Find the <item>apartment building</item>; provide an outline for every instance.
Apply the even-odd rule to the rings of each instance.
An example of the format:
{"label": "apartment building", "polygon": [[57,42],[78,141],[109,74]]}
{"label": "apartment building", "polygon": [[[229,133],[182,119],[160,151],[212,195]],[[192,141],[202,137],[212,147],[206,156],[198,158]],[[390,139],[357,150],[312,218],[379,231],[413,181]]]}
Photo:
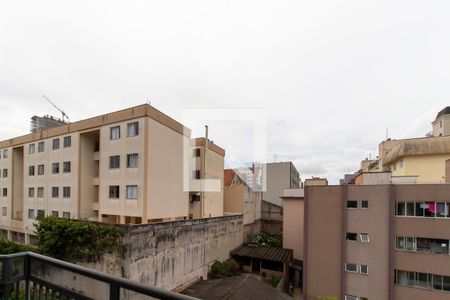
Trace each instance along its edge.
{"label": "apartment building", "polygon": [[243,222],[244,228],[243,232],[244,236],[244,243],[248,240],[248,235],[259,233],[261,230],[261,210],[262,192],[253,190],[245,180],[241,178],[239,174],[232,169],[226,169],[224,172],[224,214],[243,214]]}
{"label": "apartment building", "polygon": [[66,218],[84,219],[121,224],[148,223],[169,220],[186,219],[189,215],[189,191],[184,188],[184,177],[189,178],[190,169],[185,167],[185,154],[190,148],[190,130],[178,122],[149,105],[138,106],[14,138],[0,142],[0,191],[0,204],[2,208],[0,223],[2,235],[28,242],[34,230],[33,225],[38,216],[50,215]]}
{"label": "apartment building", "polygon": [[263,200],[282,207],[282,200],[280,196],[282,195],[284,189],[292,189],[300,187],[300,178],[299,173],[292,162],[276,162],[272,163],[268,163],[264,164],[262,169],[263,187],[265,186],[265,190],[263,190]]}
{"label": "apartment building", "polygon": [[223,216],[224,200],[224,162],[225,150],[215,144],[206,137],[191,139],[190,144],[190,168],[191,172],[189,200],[189,217],[194,219],[212,217]]}
{"label": "apartment building", "polygon": [[359,172],[365,173],[372,172],[391,172],[393,180],[397,178],[402,181],[402,177],[409,177],[409,182],[413,176],[417,183],[445,183],[445,161],[450,159],[450,107],[446,107],[438,113],[435,119],[432,123],[432,131],[423,137],[404,139],[388,139],[379,143],[379,157],[374,160],[365,159],[361,163],[361,167]]}
{"label": "apartment building", "polygon": [[306,186],[304,198],[303,255],[303,299],[310,299],[331,294],[347,300],[362,299],[438,299],[449,299],[450,295],[450,216],[449,212],[450,198],[450,184],[428,184],[398,185],[386,184],[377,185]]}

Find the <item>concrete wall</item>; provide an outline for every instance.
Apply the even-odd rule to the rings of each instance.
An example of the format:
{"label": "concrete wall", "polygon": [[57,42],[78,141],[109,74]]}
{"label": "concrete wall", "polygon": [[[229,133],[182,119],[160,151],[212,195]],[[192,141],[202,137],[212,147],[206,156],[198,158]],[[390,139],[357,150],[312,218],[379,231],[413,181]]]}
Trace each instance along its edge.
{"label": "concrete wall", "polygon": [[450,115],[446,114],[441,116],[434,121],[432,122],[433,128],[433,129],[432,133],[434,137],[450,135]]}

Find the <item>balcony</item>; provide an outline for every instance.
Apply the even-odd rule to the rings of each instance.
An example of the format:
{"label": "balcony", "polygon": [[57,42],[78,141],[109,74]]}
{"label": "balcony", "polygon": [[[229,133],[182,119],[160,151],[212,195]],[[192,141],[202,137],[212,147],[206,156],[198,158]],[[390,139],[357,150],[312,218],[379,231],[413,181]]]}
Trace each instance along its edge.
{"label": "balcony", "polygon": [[[0,281],[0,299],[107,299],[111,300],[128,299],[155,299],[194,300],[194,298],[165,290],[96,271],[73,264],[37,254],[29,252],[7,255],[0,255],[1,276]],[[73,285],[77,282],[82,284],[77,287]],[[90,294],[89,288],[94,291],[94,294]],[[50,280],[52,274],[54,274],[54,278]]]}

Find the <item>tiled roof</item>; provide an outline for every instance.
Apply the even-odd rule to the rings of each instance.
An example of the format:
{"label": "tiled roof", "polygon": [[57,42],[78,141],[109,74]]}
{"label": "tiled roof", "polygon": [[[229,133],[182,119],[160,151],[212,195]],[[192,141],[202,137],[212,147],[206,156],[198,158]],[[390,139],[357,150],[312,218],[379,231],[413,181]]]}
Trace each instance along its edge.
{"label": "tiled roof", "polygon": [[224,172],[224,186],[230,186],[236,174],[234,170],[232,169],[225,169]]}
{"label": "tiled roof", "polygon": [[289,263],[293,256],[293,250],[289,249],[273,247],[261,246],[254,247],[250,246],[243,245],[231,251],[230,254],[233,256],[239,256],[255,258],[279,262]]}

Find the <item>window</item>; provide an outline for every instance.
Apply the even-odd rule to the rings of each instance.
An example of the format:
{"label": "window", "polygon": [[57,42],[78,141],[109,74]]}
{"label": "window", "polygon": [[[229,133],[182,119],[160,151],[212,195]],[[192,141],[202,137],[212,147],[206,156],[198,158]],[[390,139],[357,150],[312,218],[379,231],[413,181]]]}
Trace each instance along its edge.
{"label": "window", "polygon": [[112,199],[118,199],[120,195],[119,190],[119,186],[109,186],[109,198]]}
{"label": "window", "polygon": [[44,165],[42,164],[40,165],[38,165],[38,170],[37,175],[44,175]]}
{"label": "window", "polygon": [[52,163],[52,174],[58,174],[59,172],[59,167],[60,167],[59,163]]}
{"label": "window", "polygon": [[367,275],[368,273],[368,266],[366,265],[361,265],[360,268],[360,273],[363,274]]}
{"label": "window", "polygon": [[346,240],[355,241],[357,241],[357,233],[351,233],[347,232],[346,236]]}
{"label": "window", "polygon": [[8,169],[3,169],[3,178],[7,178],[8,176]]}
{"label": "window", "polygon": [[28,219],[34,219],[34,210],[32,209],[28,209]]}
{"label": "window", "polygon": [[424,273],[416,272],[416,278],[415,276],[416,282],[416,286],[423,288],[430,288],[429,276],[428,275],[430,274]]}
{"label": "window", "polygon": [[447,216],[448,212],[448,208],[447,203],[443,202],[436,202],[436,217],[443,218]]}
{"label": "window", "polygon": [[6,159],[8,158],[8,149],[4,149],[3,152],[3,158]]}
{"label": "window", "polygon": [[2,216],[6,217],[7,215],[7,207],[2,207]]}
{"label": "window", "polygon": [[109,165],[110,169],[116,169],[120,168],[120,156],[118,155],[114,156],[110,156],[110,160]]}
{"label": "window", "polygon": [[361,208],[364,209],[368,209],[369,207],[369,201],[367,200],[362,200],[361,203]]}
{"label": "window", "polygon": [[116,127],[111,127],[110,130],[110,140],[115,140],[120,139],[120,126],[114,126]]}
{"label": "window", "polygon": [[34,176],[35,174],[35,166],[29,166],[29,176]]}
{"label": "window", "polygon": [[63,187],[63,198],[70,198],[71,191],[70,187]]}
{"label": "window", "polygon": [[51,214],[53,217],[59,217],[59,212],[57,211],[52,211]]}
{"label": "window", "polygon": [[38,152],[40,153],[44,152],[45,143],[43,142],[39,142],[38,145]]}
{"label": "window", "polygon": [[39,219],[45,217],[45,211],[43,210],[38,209],[37,212],[37,218]]}
{"label": "window", "polygon": [[358,208],[358,202],[356,201],[351,200],[347,201],[347,208]]}
{"label": "window", "polygon": [[356,272],[357,274],[358,270],[358,265],[356,264],[350,263],[346,263],[345,266],[345,270],[348,272]]}
{"label": "window", "polygon": [[65,162],[63,162],[63,172],[66,173],[70,173],[71,171],[71,162],[69,161]]}
{"label": "window", "polygon": [[138,166],[138,154],[136,153],[132,154],[128,154],[127,157],[127,168],[137,168]]}
{"label": "window", "polygon": [[63,212],[63,218],[68,219],[70,219],[70,212]]}
{"label": "window", "polygon": [[416,249],[416,239],[412,237],[407,237],[405,238],[406,244],[406,251],[415,251]]}
{"label": "window", "polygon": [[362,233],[361,232],[360,237],[361,242],[368,242],[370,241],[369,236],[369,234],[367,233]]}
{"label": "window", "polygon": [[415,203],[413,202],[407,202],[406,205],[406,215],[409,216],[415,216]]}
{"label": "window", "polygon": [[403,160],[400,160],[399,163],[399,168],[402,168],[403,166]]}
{"label": "window", "polygon": [[38,187],[37,190],[37,197],[39,198],[43,198],[44,196],[44,188],[42,187]]}
{"label": "window", "polygon": [[52,150],[56,150],[60,148],[60,139],[58,138],[54,139],[52,141]]}
{"label": "window", "polygon": [[405,250],[405,241],[404,237],[396,237],[396,249],[399,250]]}
{"label": "window", "polygon": [[201,150],[200,148],[197,148],[193,149],[193,156],[196,157],[200,157],[201,155]]}
{"label": "window", "polygon": [[396,205],[397,209],[396,207],[396,212],[398,216],[404,216],[406,213],[406,209],[405,202],[397,202]]}
{"label": "window", "polygon": [[437,275],[432,275],[432,288],[436,290],[442,290],[443,288],[443,276]]}
{"label": "window", "polygon": [[440,124],[440,128],[442,128],[442,125],[443,123],[441,119]]}
{"label": "window", "polygon": [[35,191],[33,187],[30,187],[28,190],[28,195],[30,198],[34,198],[34,191]]}
{"label": "window", "polygon": [[58,198],[59,196],[59,187],[52,187],[52,198]]}
{"label": "window", "polygon": [[200,170],[196,170],[192,171],[193,180],[194,179],[200,179],[201,177]]}
{"label": "window", "polygon": [[421,202],[416,202],[415,205],[415,215],[418,216],[422,216],[423,218],[424,214],[424,210],[423,203]]}
{"label": "window", "polygon": [[139,122],[134,122],[132,123],[128,123],[127,126],[127,136],[129,137],[133,137],[138,135],[139,133]]}
{"label": "window", "polygon": [[3,188],[2,193],[3,197],[7,197],[8,191],[7,193],[7,188]]}
{"label": "window", "polygon": [[29,144],[29,152],[28,150],[29,154],[34,154],[35,152],[35,144]]}
{"label": "window", "polygon": [[136,185],[127,185],[126,189],[127,195],[127,199],[137,199],[138,197],[138,186]]}
{"label": "window", "polygon": [[68,148],[71,147],[71,136],[65,136],[63,139],[63,146],[64,148]]}
{"label": "window", "polygon": [[435,217],[436,207],[435,202],[425,202],[424,207],[424,213],[425,217]]}

